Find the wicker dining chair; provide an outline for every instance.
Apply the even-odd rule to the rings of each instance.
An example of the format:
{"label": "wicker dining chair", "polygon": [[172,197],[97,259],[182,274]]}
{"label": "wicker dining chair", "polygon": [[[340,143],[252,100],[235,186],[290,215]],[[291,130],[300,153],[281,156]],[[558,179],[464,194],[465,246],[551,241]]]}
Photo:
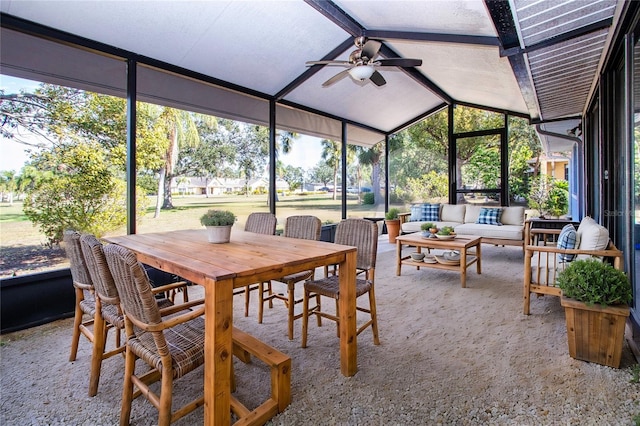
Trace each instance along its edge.
{"label": "wicker dining chair", "polygon": [[[159,412],[157,425],[166,426],[203,405],[204,401],[203,395],[172,412],[173,382],[202,365],[204,361],[204,305],[191,310],[184,310],[184,304],[160,310],[156,301],[147,273],[131,251],[115,244],[104,246],[104,253],[118,292],[122,309],[125,317],[125,327],[127,336],[123,393],[120,420],[120,425],[128,425],[130,419],[132,400],[143,394]],[[135,375],[136,359],[140,359],[150,366],[151,370],[141,375]],[[161,384],[159,396],[150,386],[160,380]],[[141,390],[134,394],[134,386]]]}
{"label": "wicker dining chair", "polygon": [[[370,220],[353,218],[341,221],[336,227],[335,243],[345,245],[357,247],[357,275],[364,274],[364,278],[356,278],[356,298],[368,293],[369,307],[356,306],[356,310],[370,314],[370,319],[357,329],[357,336],[370,325],[372,328],[374,344],[379,345],[379,340],[374,287],[375,269],[377,253],[378,231],[377,225]],[[340,322],[338,306],[339,302],[339,277],[340,269],[322,279],[306,281],[304,285],[302,335],[302,348],[307,347],[308,322],[310,315],[316,315],[318,322],[318,326],[321,326],[321,319],[326,318],[336,322],[339,337],[339,326]],[[334,299],[336,307],[336,315],[321,311],[321,297],[316,297],[316,306],[309,309],[309,299],[315,296],[322,296]]]}
{"label": "wicker dining chair", "polygon": [[[275,235],[275,232],[277,224],[277,219],[274,214],[266,212],[254,212],[249,215],[244,230],[248,232],[270,235]],[[245,316],[246,318],[249,314],[250,292],[256,290],[260,290],[260,285],[256,283],[257,284],[251,284],[235,290],[233,295],[245,294]]]}
{"label": "wicker dining chair", "polygon": [[[80,245],[80,233],[74,230],[65,230],[63,233],[64,248],[70,263],[70,267],[73,283],[75,290],[75,308],[71,349],[69,361],[74,361],[77,357],[80,335],[85,336],[93,346],[94,338],[93,325],[95,313],[95,305],[94,288]],[[86,320],[85,315],[89,317]]]}
{"label": "wicker dining chair", "polygon": [[[105,258],[102,244],[94,235],[85,234],[80,236],[80,244],[90,277],[94,285],[95,308],[94,323],[94,339],[89,386],[89,396],[96,396],[100,377],[102,361],[124,351],[126,346],[121,343],[121,331],[125,331],[124,321],[117,289]],[[161,309],[174,306],[173,300],[161,296],[170,296],[172,291],[183,288],[186,283],[173,283],[151,289],[156,296],[155,300]],[[115,349],[105,352],[108,332],[111,328],[115,328]]]}
{"label": "wicker dining chair", "polygon": [[[273,299],[283,300],[288,309],[288,336],[289,340],[293,340],[294,321],[302,317],[302,313],[295,314],[295,304],[302,303],[303,299],[295,299],[295,287],[296,283],[303,282],[314,278],[314,270],[309,270],[291,274],[269,282],[259,284],[259,305],[258,322],[262,324],[263,318],[263,311],[265,302],[269,302],[269,308],[273,307]],[[293,238],[313,240],[319,240],[321,233],[322,224],[320,219],[314,216],[308,215],[289,216],[286,220],[283,234],[285,238]],[[278,282],[286,284],[287,288],[287,295],[274,292],[272,287],[274,282]]]}

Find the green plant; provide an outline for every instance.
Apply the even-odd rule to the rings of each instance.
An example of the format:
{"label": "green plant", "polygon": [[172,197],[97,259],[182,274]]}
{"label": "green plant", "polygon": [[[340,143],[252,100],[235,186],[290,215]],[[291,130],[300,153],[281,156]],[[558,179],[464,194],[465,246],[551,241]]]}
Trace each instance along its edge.
{"label": "green plant", "polygon": [[368,205],[373,205],[375,202],[375,197],[373,193],[371,192],[367,192],[369,193],[365,193],[363,197],[363,204]]}
{"label": "green plant", "polygon": [[631,286],[627,277],[623,272],[604,262],[598,260],[591,259],[587,260],[578,260],[571,262],[569,266],[558,274],[557,285],[562,291],[564,296],[583,302],[588,305],[599,304],[605,306],[629,303],[632,299],[632,293]]}
{"label": "green plant", "polygon": [[207,211],[200,219],[201,224],[205,226],[222,226],[233,225],[236,219],[235,213],[227,210],[217,210],[213,209]]}
{"label": "green plant", "polygon": [[385,219],[389,220],[393,220],[398,219],[398,216],[400,212],[398,208],[390,208],[388,212],[385,215]]}
{"label": "green plant", "polygon": [[453,232],[454,234],[454,229],[452,227],[448,226],[445,226],[439,230],[438,233],[440,235],[451,235]]}
{"label": "green plant", "polygon": [[424,223],[421,225],[421,229],[422,231],[426,231],[428,230],[436,227],[435,224],[431,222],[426,222],[428,223]]}
{"label": "green plant", "polygon": [[632,375],[632,378],[630,379],[630,383],[640,383],[640,366],[639,364],[635,364],[631,367],[630,371]]}

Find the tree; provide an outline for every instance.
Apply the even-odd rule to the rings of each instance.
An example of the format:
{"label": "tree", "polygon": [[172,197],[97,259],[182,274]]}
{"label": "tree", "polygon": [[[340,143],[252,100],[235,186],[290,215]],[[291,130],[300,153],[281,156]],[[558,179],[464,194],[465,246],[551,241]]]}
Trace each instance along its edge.
{"label": "tree", "polygon": [[158,197],[163,193],[163,200],[161,206],[159,197],[156,206],[155,218],[159,216],[160,208],[165,209],[173,209],[171,190],[171,180],[176,176],[175,171],[181,146],[195,146],[199,144],[199,135],[192,114],[187,111],[167,107],[163,107],[159,119],[158,125],[163,128],[165,133],[167,142],[164,157],[164,163],[159,170]]}
{"label": "tree", "polygon": [[[114,230],[126,224],[127,215],[126,200],[126,184],[115,176],[110,165],[106,160],[108,156],[104,148],[95,142],[78,141],[72,144],[62,144],[49,151],[44,151],[33,160],[31,165],[40,171],[41,175],[33,182],[33,186],[27,193],[23,208],[25,214],[34,224],[38,225],[50,245],[60,243],[64,229],[73,229],[94,234],[100,236],[109,231]],[[138,215],[142,217],[146,206],[145,199],[142,195],[137,199]]]}
{"label": "tree", "polygon": [[[229,122],[222,119],[219,127],[212,128],[209,120],[203,120],[196,117],[196,123],[201,140],[200,144],[193,146],[187,146],[181,150],[175,173],[178,175],[203,177],[207,187],[209,180],[215,177],[227,177],[232,176],[231,167],[235,154],[235,148],[230,141],[228,137],[228,133],[217,130],[224,128]],[[208,191],[206,195],[208,198]]]}
{"label": "tree", "polygon": [[322,151],[321,156],[327,166],[331,168],[333,177],[333,200],[336,200],[337,186],[337,177],[339,169],[341,162],[341,144],[337,142],[325,139],[321,141]]}
{"label": "tree", "polygon": [[383,145],[379,143],[368,149],[358,149],[358,163],[364,165],[371,166],[371,173],[372,191],[374,194],[374,200],[375,204],[381,204],[384,199],[382,196],[380,181],[381,171],[380,173],[381,159],[383,152]]}
{"label": "tree", "polygon": [[0,201],[3,201],[5,194],[7,198],[10,205],[13,205],[13,200],[14,194],[18,187],[17,177],[15,171],[11,170],[12,171],[4,171],[0,172]]}
{"label": "tree", "polygon": [[249,181],[257,176],[266,166],[269,153],[269,137],[267,128],[260,126],[234,122],[229,122],[229,128],[228,128],[230,140],[236,148],[235,163],[237,167],[239,175],[245,179],[245,190],[247,197],[249,194]]}
{"label": "tree", "polygon": [[309,178],[314,182],[322,183],[326,187],[333,178],[333,169],[323,161],[319,161],[315,167],[311,169]]}
{"label": "tree", "polygon": [[300,167],[296,167],[289,165],[285,165],[281,177],[289,184],[289,188],[293,191],[301,187],[304,179],[304,170]]}

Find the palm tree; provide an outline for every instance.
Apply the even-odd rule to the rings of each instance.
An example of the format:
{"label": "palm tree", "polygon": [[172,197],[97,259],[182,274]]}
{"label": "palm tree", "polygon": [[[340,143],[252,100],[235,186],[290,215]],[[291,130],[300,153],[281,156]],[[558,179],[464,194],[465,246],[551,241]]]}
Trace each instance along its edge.
{"label": "palm tree", "polygon": [[[159,119],[159,125],[163,127],[166,133],[167,141],[167,147],[164,156],[164,163],[159,172],[158,195],[156,207],[155,218],[159,217],[160,209],[173,209],[171,190],[171,181],[175,176],[175,171],[181,146],[197,146],[200,142],[200,138],[193,113],[168,107],[163,107]],[[215,117],[203,115],[203,119],[210,122],[210,125],[215,126]]]}
{"label": "palm tree", "polygon": [[327,165],[332,168],[333,172],[333,200],[337,199],[336,192],[337,194],[337,178],[338,172],[341,162],[341,144],[337,142],[325,139],[321,141],[322,151],[321,156]]}
{"label": "palm tree", "polygon": [[371,179],[372,183],[372,191],[374,195],[374,201],[376,205],[381,204],[383,199],[381,191],[380,180],[380,162],[383,150],[382,145],[379,143],[368,149],[359,149],[358,156],[359,163],[362,165],[370,165],[372,169],[371,173],[372,173]]}

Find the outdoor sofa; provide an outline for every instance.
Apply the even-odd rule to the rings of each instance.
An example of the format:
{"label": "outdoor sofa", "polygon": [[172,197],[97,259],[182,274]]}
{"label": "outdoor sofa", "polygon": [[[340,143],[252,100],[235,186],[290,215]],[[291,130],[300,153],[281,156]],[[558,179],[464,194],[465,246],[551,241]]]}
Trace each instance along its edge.
{"label": "outdoor sofa", "polygon": [[401,230],[403,234],[421,231],[421,225],[428,222],[434,223],[439,229],[445,226],[449,226],[453,228],[456,234],[473,235],[482,237],[482,243],[497,245],[507,245],[524,247],[525,208],[520,206],[506,207],[494,207],[465,204],[421,203],[412,205],[410,212],[400,214]]}

